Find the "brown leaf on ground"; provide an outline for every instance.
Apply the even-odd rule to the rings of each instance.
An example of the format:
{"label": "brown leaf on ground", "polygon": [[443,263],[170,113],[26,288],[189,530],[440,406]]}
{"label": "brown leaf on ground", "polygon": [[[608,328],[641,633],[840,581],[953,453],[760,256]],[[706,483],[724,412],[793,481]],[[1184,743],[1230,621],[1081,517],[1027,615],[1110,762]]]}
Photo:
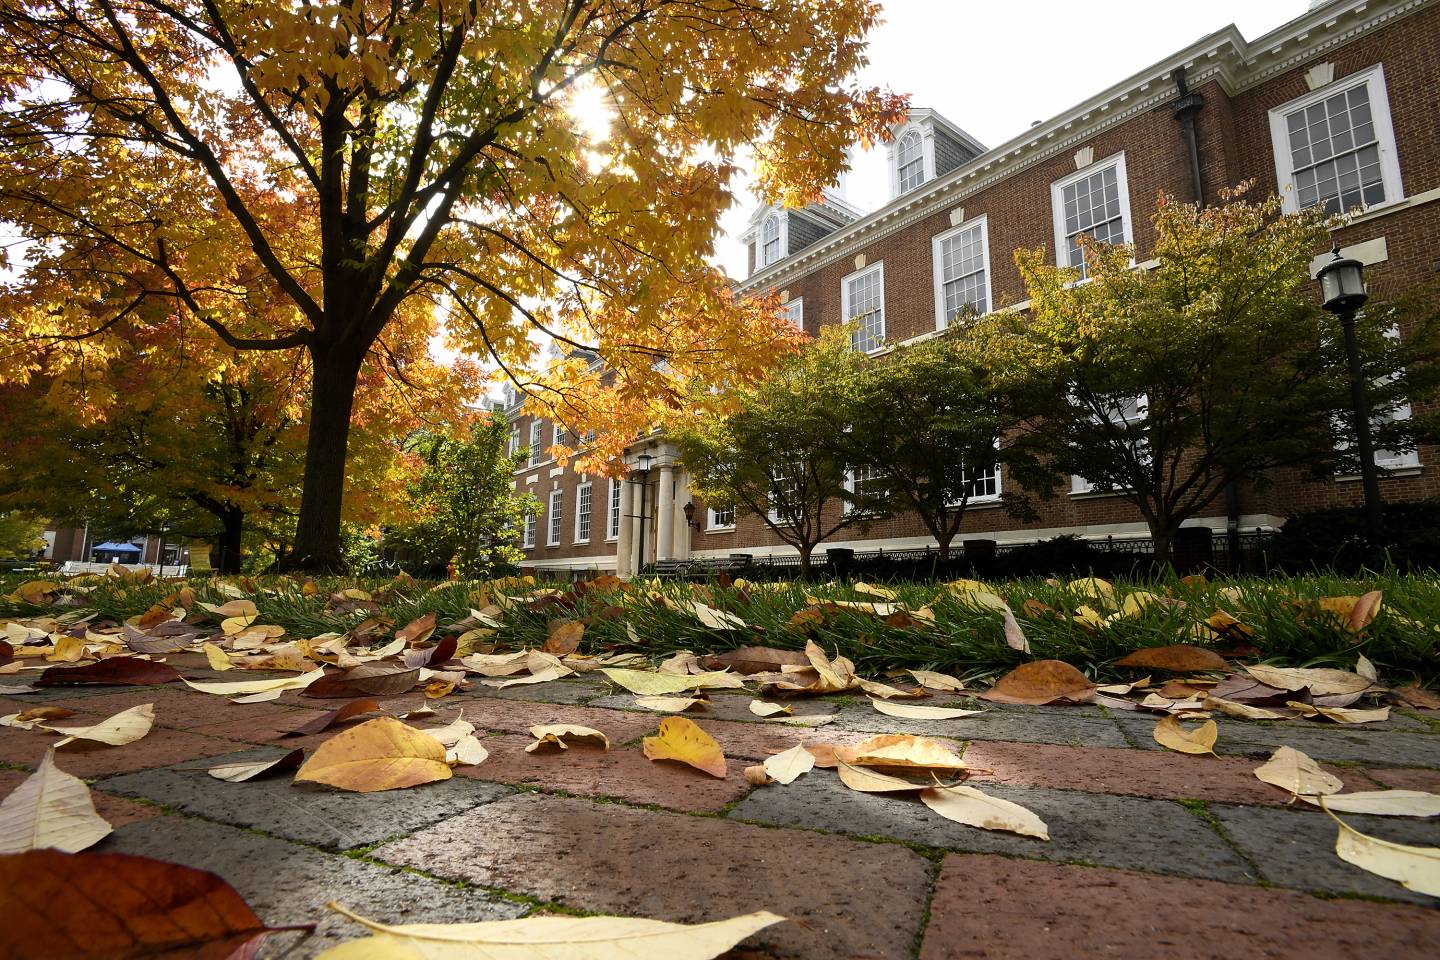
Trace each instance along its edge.
{"label": "brown leaf on ground", "polygon": [[724,753],[717,741],[691,720],[671,715],[660,722],[658,735],[643,738],[642,745],[644,755],[651,760],[671,760],[681,762],[721,779],[725,779],[727,771]]}
{"label": "brown leaf on ground", "polygon": [[406,668],[435,667],[449,660],[456,654],[458,643],[458,637],[448,636],[441,639],[432,647],[413,649],[405,651],[403,657],[403,662]]}
{"label": "brown leaf on ground", "polygon": [[1307,689],[1315,696],[1355,693],[1369,689],[1372,685],[1368,679],[1350,671],[1328,668],[1284,668],[1262,665],[1245,666],[1246,672],[1259,681],[1268,685],[1291,691]]}
{"label": "brown leaf on ground", "polygon": [[1225,660],[1212,651],[1192,645],[1179,644],[1140,649],[1115,662],[1115,666],[1185,672],[1225,670],[1227,665]]}
{"label": "brown leaf on ground", "polygon": [[419,677],[419,668],[409,669],[399,664],[365,663],[337,674],[327,675],[306,686],[303,696],[327,699],[364,696],[387,697],[404,694],[414,687]]}
{"label": "brown leaf on ground", "polygon": [[1282,688],[1273,687],[1241,674],[1231,674],[1208,692],[1213,696],[1254,705],[1283,706],[1286,701],[1293,698],[1293,693]]}
{"label": "brown leaf on ground", "polygon": [[723,654],[700,657],[700,663],[708,670],[718,670],[731,669],[738,673],[748,675],[770,672],[779,672],[784,665],[809,666],[809,660],[802,651],[781,649],[770,647],[746,646]]}
{"label": "brown leaf on ground", "polygon": [[838,747],[833,750],[838,761],[854,766],[874,768],[891,772],[952,774],[968,769],[963,760],[946,745],[924,736],[907,735],[880,735],[873,737],[854,747]]}
{"label": "brown leaf on ground", "polygon": [[109,658],[96,663],[77,667],[53,667],[46,669],[33,684],[38,687],[74,685],[131,685],[142,686],[167,683],[180,679],[180,673],[166,663],[123,656]]}
{"label": "brown leaf on ground", "polygon": [[395,633],[395,638],[403,640],[409,645],[414,645],[420,643],[429,638],[436,628],[436,613],[432,611],[412,621]]}
{"label": "brown leaf on ground", "polygon": [[1217,634],[1233,641],[1248,641],[1254,637],[1255,631],[1225,611],[1217,609],[1215,613],[1205,621],[1205,625]]}
{"label": "brown leaf on ground", "polygon": [[1081,703],[1093,699],[1096,685],[1074,667],[1062,661],[1052,660],[1040,660],[1021,665],[1000,678],[990,690],[980,696],[991,701],[1035,705],[1058,702]]}
{"label": "brown leaf on ground", "polygon": [[446,760],[445,748],[439,740],[388,716],[366,722],[342,732],[320,744],[313,755],[297,772],[295,780],[321,783],[341,789],[359,792],[374,792],[408,787],[452,778],[452,771]]}
{"label": "brown leaf on ground", "polygon": [[211,777],[229,782],[243,782],[255,779],[269,773],[284,772],[298,768],[302,764],[304,757],[304,749],[295,749],[280,757],[268,760],[230,763],[218,765],[207,770]]}
{"label": "brown leaf on ground", "polygon": [[305,928],[267,928],[233,888],[215,874],[144,857],[121,854],[65,853],[53,850],[37,850],[0,857],[0,913],[7,921],[0,925],[0,955],[15,960],[49,960],[53,958],[186,957],[213,960],[254,956],[264,938],[277,929],[309,929]]}
{"label": "brown leaf on ground", "polygon": [[1417,685],[1409,685],[1404,687],[1393,689],[1393,694],[1402,702],[1412,707],[1423,709],[1440,709],[1440,696]]}
{"label": "brown leaf on ground", "polygon": [[381,706],[378,700],[370,698],[354,700],[335,710],[314,718],[295,728],[279,734],[276,738],[295,736],[305,736],[319,733],[331,727],[364,714],[380,710]]}
{"label": "brown leaf on ground", "polygon": [[1188,730],[1182,726],[1178,717],[1173,715],[1168,715],[1159,721],[1152,734],[1155,741],[1169,749],[1177,752],[1195,755],[1214,754],[1213,749],[1218,736],[1218,728],[1214,720],[1207,720],[1193,730]]}
{"label": "brown leaf on ground", "polygon": [[579,621],[566,621],[562,620],[554,623],[542,648],[544,652],[561,657],[567,656],[577,651],[585,631],[585,624]]}

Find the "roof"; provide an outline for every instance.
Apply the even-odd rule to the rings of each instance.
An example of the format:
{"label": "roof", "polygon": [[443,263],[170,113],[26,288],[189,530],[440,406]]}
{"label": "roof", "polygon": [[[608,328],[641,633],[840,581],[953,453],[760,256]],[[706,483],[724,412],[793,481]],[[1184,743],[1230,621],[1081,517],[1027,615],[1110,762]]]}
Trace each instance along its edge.
{"label": "roof", "polygon": [[107,542],[91,547],[92,551],[121,552],[133,552],[137,553],[141,552],[140,548],[130,543],[116,542]]}

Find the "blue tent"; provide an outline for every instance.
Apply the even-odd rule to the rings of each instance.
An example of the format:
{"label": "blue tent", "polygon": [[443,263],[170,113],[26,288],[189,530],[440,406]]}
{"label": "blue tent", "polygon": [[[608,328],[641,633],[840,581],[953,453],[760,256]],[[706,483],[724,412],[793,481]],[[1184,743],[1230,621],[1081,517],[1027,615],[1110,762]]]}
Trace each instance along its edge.
{"label": "blue tent", "polygon": [[120,542],[107,542],[92,547],[92,552],[135,553],[140,553],[141,549],[133,544]]}

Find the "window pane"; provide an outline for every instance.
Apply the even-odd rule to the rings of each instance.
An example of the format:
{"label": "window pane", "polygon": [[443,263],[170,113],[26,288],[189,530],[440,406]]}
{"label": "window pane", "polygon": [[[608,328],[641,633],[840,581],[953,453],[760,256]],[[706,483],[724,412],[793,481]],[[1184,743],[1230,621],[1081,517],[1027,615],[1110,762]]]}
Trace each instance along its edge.
{"label": "window pane", "polygon": [[1286,116],[1295,188],[1300,207],[1323,206],[1328,212],[1338,213],[1363,205],[1383,202],[1385,197],[1367,85],[1363,83]]}

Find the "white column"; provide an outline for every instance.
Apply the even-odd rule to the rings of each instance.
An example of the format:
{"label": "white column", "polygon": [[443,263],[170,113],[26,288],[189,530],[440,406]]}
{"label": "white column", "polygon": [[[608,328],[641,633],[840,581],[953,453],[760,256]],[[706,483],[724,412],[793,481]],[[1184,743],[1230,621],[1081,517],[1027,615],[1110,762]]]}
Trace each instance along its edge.
{"label": "white column", "polygon": [[[675,553],[676,559],[689,560],[692,556],[692,547],[693,529],[684,518],[684,504],[694,501],[690,489],[690,479],[687,471],[681,468],[677,471],[676,516],[677,531]],[[697,507],[696,516],[698,522],[704,523],[700,518],[702,512]]]}
{"label": "white column", "polygon": [[647,559],[644,554],[650,545],[645,542],[649,539],[644,528],[647,522],[643,515],[645,511],[645,502],[647,498],[648,476],[632,484],[630,513],[632,517],[632,558],[630,570],[632,576],[638,575],[643,569]]}
{"label": "white column", "polygon": [[[633,572],[633,521],[629,516],[636,511],[632,510],[634,485],[625,476],[615,481],[620,484],[620,517],[616,547],[617,576],[624,578],[629,577]],[[608,519],[609,502],[607,498],[607,523]]]}
{"label": "white column", "polygon": [[657,523],[656,546],[656,561],[674,559],[674,518],[675,510],[674,487],[674,469],[672,464],[664,464],[659,469],[659,485],[656,510]]}

